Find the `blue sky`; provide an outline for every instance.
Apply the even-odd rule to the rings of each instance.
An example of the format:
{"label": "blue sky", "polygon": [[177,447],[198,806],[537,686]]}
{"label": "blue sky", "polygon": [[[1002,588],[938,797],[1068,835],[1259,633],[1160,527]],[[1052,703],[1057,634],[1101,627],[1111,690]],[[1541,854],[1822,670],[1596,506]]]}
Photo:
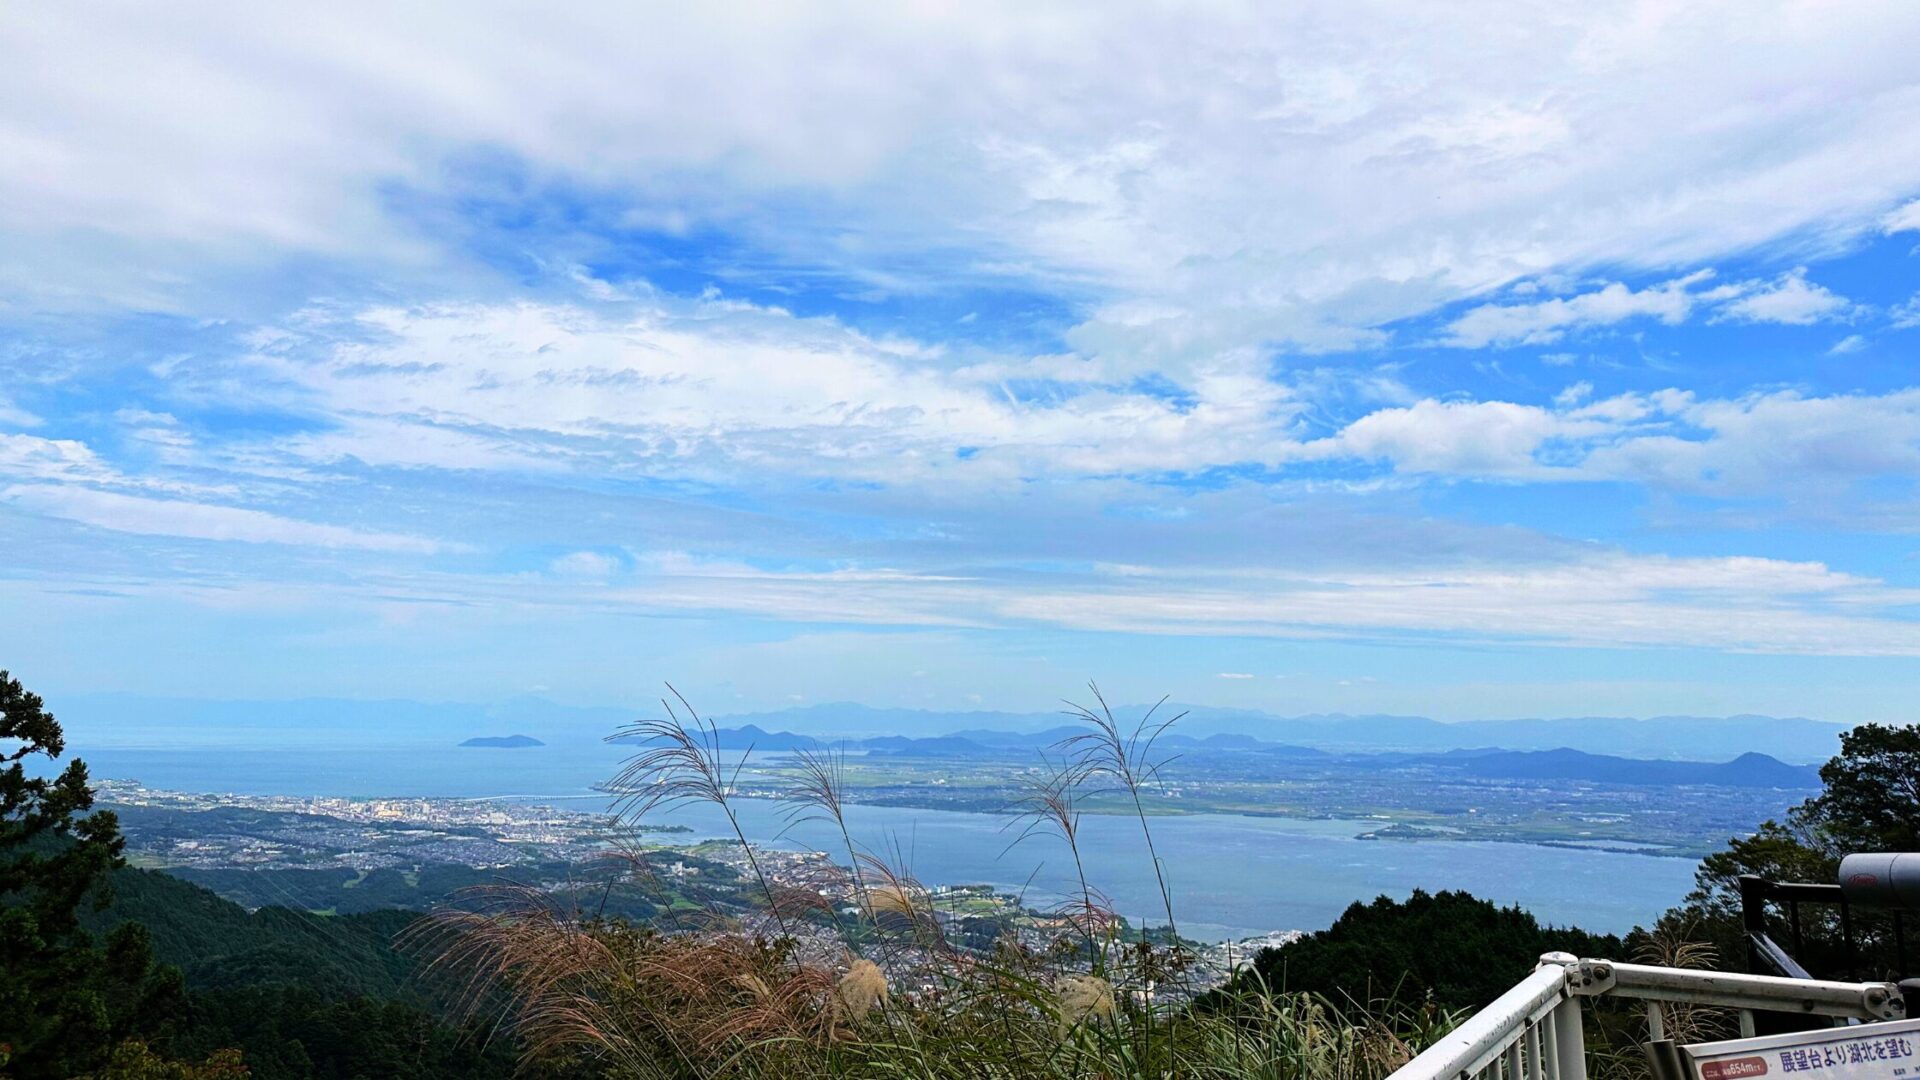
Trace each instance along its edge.
{"label": "blue sky", "polygon": [[1475,716],[1763,712],[1909,721],[1920,652],[1920,79],[1913,5],[1299,5],[1291,9],[1003,6],[572,8],[564,15],[344,3],[286,14],[209,3],[142,11],[74,3],[22,13],[0,30],[0,658],[43,691],[266,698],[321,695],[484,701],[532,692],[579,703],[641,703],[667,678],[718,712],[845,699],[936,708],[1041,708],[1094,677],[1119,696],[1261,707]]}

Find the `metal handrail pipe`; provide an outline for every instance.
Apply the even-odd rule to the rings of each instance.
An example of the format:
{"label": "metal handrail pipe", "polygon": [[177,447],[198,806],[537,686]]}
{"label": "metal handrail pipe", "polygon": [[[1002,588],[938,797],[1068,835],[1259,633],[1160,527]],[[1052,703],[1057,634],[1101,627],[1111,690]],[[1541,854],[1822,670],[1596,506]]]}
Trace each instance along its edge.
{"label": "metal handrail pipe", "polygon": [[1845,891],[1837,884],[1765,881],[1763,892],[1767,899],[1781,901],[1796,901],[1816,903],[1837,904],[1845,898]]}
{"label": "metal handrail pipe", "polygon": [[1748,935],[1750,948],[1757,960],[1772,968],[1780,975],[1794,980],[1811,981],[1813,976],[1766,933],[1753,932]]}
{"label": "metal handrail pipe", "polygon": [[1906,1005],[1896,985],[1889,983],[1857,983],[1720,972],[1594,960],[1581,963],[1603,982],[1611,975],[1611,984],[1604,992],[1614,996],[1758,1010],[1874,1020],[1902,1019]]}
{"label": "metal handrail pipe", "polygon": [[1567,967],[1547,963],[1436,1042],[1393,1074],[1392,1080],[1455,1080],[1472,1074],[1521,1037],[1528,1024],[1567,997]]}

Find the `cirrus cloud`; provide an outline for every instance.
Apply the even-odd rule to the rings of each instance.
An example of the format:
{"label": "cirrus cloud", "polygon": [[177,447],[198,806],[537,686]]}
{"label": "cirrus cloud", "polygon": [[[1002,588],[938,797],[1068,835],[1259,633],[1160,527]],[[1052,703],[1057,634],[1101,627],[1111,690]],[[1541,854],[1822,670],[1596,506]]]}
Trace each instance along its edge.
{"label": "cirrus cloud", "polygon": [[144,497],[79,487],[24,483],[0,489],[0,502],[29,512],[117,532],[243,543],[263,543],[408,554],[435,554],[460,547],[430,539],[298,520],[249,508]]}

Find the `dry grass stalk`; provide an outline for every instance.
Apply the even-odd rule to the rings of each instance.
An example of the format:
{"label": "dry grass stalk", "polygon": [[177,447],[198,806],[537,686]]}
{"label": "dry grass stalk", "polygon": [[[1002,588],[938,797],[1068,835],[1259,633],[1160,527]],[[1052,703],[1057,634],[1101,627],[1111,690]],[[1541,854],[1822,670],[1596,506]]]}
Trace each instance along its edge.
{"label": "dry grass stalk", "polygon": [[1172,758],[1156,758],[1153,749],[1156,742],[1184,713],[1155,721],[1155,716],[1166,698],[1151,707],[1130,731],[1123,730],[1096,684],[1089,684],[1097,709],[1069,702],[1069,715],[1093,726],[1093,731],[1064,740],[1063,749],[1073,755],[1083,776],[1105,775],[1117,782],[1130,798],[1143,835],[1163,901],[1169,934],[1177,940],[1177,926],[1171,894],[1147,819],[1141,791],[1157,780],[1159,772]]}
{"label": "dry grass stalk", "polygon": [[668,689],[688,716],[684,721],[670,700],[660,700],[666,717],[637,723],[608,736],[608,741],[631,739],[649,747],[628,758],[608,787],[615,795],[616,816],[623,821],[639,821],[656,811],[704,801],[721,810],[743,850],[783,934],[788,931],[772,885],[742,827],[731,800],[737,780],[752,754],[750,746],[729,769],[723,757],[717,727],[703,718],[670,683]]}
{"label": "dry grass stalk", "polygon": [[871,921],[874,916],[873,908],[857,870],[860,865],[861,852],[852,839],[844,814],[845,758],[844,749],[824,750],[804,749],[795,754],[797,780],[786,796],[791,805],[787,816],[790,828],[806,821],[821,820],[831,822],[839,832],[849,866],[855,868],[852,883],[863,914]]}
{"label": "dry grass stalk", "polygon": [[[1682,923],[1663,923],[1648,933],[1635,954],[1636,962],[1669,967],[1707,969],[1715,967],[1718,952],[1711,943],[1695,937],[1696,923]],[[1681,1044],[1700,1042],[1728,1036],[1737,1026],[1734,1013],[1730,1010],[1671,1002],[1653,1004],[1659,1010],[1666,1036]]]}

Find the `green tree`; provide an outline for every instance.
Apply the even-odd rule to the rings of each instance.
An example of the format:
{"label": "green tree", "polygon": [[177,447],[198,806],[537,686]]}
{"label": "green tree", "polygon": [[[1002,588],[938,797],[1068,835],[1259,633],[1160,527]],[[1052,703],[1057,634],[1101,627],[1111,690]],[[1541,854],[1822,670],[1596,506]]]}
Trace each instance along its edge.
{"label": "green tree", "polygon": [[1920,725],[1893,726],[1869,722],[1841,735],[1842,752],[1823,766],[1820,773],[1824,790],[1793,812],[1819,834],[1821,845],[1834,856],[1857,851],[1920,851]]}
{"label": "green tree", "polygon": [[1353,903],[1330,927],[1282,947],[1263,951],[1229,989],[1246,989],[1257,982],[1272,990],[1307,991],[1364,1005],[1375,999],[1396,998],[1404,1002],[1429,999],[1443,1009],[1480,1008],[1508,989],[1534,967],[1542,953],[1563,951],[1582,956],[1612,956],[1620,953],[1620,939],[1569,928],[1545,927],[1518,906],[1502,908],[1464,892],[1427,893],[1416,889],[1404,903],[1382,895],[1370,904]]}
{"label": "green tree", "polygon": [[1738,918],[1738,878],[1748,873],[1779,881],[1833,882],[1842,855],[1867,851],[1920,851],[1920,725],[1894,726],[1868,723],[1841,734],[1841,752],[1820,768],[1823,790],[1787,813],[1785,822],[1766,821],[1753,836],[1731,839],[1726,850],[1705,858],[1696,874],[1696,888],[1687,905],[1705,918]]}
{"label": "green tree", "polygon": [[100,944],[79,923],[83,905],[106,903],[105,879],[122,861],[123,842],[113,813],[94,809],[85,763],[75,759],[51,778],[29,774],[25,763],[34,754],[57,760],[65,751],[63,731],[40,697],[29,692],[5,670],[0,670],[0,809],[0,1044],[6,1047],[8,1076],[71,1077],[106,1065],[115,1045],[127,1039],[162,1034],[184,1005],[179,972],[153,966],[151,944],[143,927],[119,927]]}
{"label": "green tree", "polygon": [[[1848,853],[1874,851],[1920,851],[1920,727],[1868,723],[1841,734],[1841,751],[1821,768],[1822,791],[1786,813],[1784,821],[1767,821],[1752,836],[1731,838],[1726,849],[1704,859],[1695,873],[1695,888],[1680,907],[1662,916],[1661,927],[1685,927],[1690,937],[1712,944],[1722,966],[1739,965],[1746,951],[1738,884],[1740,876],[1753,875],[1775,881],[1825,883],[1836,881],[1839,860]],[[1770,934],[1816,975],[1872,974],[1872,960],[1892,930],[1881,913],[1854,911],[1855,951],[1843,947],[1838,908],[1824,905],[1802,905],[1798,945],[1786,921],[1774,912]]]}
{"label": "green tree", "polygon": [[218,1051],[199,1064],[168,1060],[156,1054],[145,1044],[136,1040],[129,1040],[116,1047],[103,1067],[85,1076],[81,1080],[249,1080],[249,1069],[242,1063],[239,1051],[229,1049]]}
{"label": "green tree", "polygon": [[492,1038],[484,1025],[458,1029],[439,1022],[433,1014],[410,1004],[364,996],[330,997],[300,986],[280,984],[194,994],[193,1023],[169,1049],[183,1057],[197,1057],[217,1047],[240,1047],[254,1080],[350,1080],[357,1077],[407,1077],[413,1080],[507,1080],[515,1074],[515,1054],[510,1039]]}
{"label": "green tree", "polygon": [[1705,857],[1695,872],[1695,889],[1687,898],[1687,906],[1697,918],[1738,925],[1740,917],[1739,877],[1753,875],[1776,881],[1799,882],[1833,882],[1839,862],[1822,835],[1810,826],[1799,808],[1789,814],[1787,822],[1766,821],[1752,836],[1731,838],[1726,849]]}

